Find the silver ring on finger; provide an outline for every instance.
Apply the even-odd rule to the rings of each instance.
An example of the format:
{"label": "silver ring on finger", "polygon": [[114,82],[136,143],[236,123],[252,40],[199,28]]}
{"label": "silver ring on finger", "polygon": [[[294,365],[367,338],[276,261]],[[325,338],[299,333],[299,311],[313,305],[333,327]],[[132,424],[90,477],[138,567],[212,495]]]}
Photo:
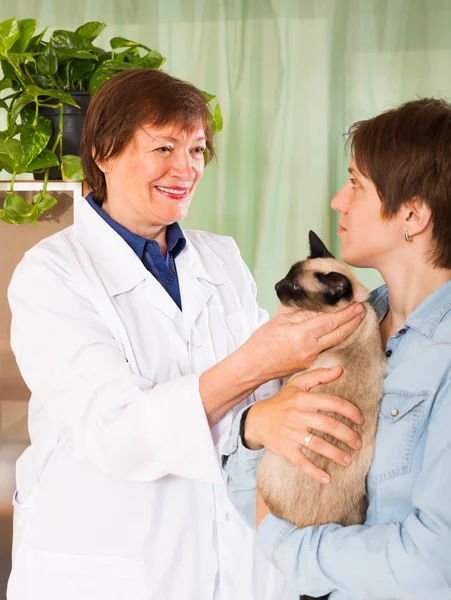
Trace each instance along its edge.
{"label": "silver ring on finger", "polygon": [[304,440],[304,447],[307,449],[314,435],[312,432],[310,435],[305,437]]}

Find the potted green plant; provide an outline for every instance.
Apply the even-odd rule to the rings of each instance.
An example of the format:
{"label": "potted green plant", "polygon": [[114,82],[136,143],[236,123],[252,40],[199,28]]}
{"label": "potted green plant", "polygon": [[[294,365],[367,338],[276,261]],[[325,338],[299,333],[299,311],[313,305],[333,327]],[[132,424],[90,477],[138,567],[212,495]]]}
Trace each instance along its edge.
{"label": "potted green plant", "polygon": [[[64,181],[82,181],[84,177],[78,153],[79,136],[74,142],[67,134],[74,129],[69,119],[78,119],[80,130],[89,99],[103,82],[122,70],[136,68],[160,68],[166,60],[159,52],[139,43],[120,37],[110,39],[110,51],[92,44],[107,25],[99,22],[90,22],[78,27],[75,31],[55,30],[46,42],[44,38],[47,28],[35,35],[36,21],[32,19],[18,20],[11,18],[0,23],[0,65],[4,76],[0,81],[0,92],[7,92],[0,100],[0,111],[6,111],[6,129],[0,132],[0,171],[4,170],[11,174],[11,185],[0,213],[0,219],[9,223],[37,222],[42,213],[52,207],[57,200],[46,192],[49,177],[55,178],[60,172]],[[34,196],[31,204],[14,192],[15,178],[22,173],[32,173],[43,180],[42,190]],[[218,103],[212,113],[213,126],[217,132],[223,127],[221,113]],[[205,93],[210,103],[216,96]]]}

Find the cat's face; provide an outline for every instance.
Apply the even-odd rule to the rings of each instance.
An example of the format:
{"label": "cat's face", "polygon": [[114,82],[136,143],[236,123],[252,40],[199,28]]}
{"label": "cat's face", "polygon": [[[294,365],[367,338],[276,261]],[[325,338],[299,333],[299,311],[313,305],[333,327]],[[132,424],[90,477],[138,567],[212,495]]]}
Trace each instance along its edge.
{"label": "cat's face", "polygon": [[362,302],[368,298],[369,292],[353,275],[349,268],[334,258],[316,234],[310,230],[309,236],[310,248],[310,254],[308,258],[293,265],[288,273],[275,287],[277,295],[282,305],[293,310],[302,310],[318,312],[334,312],[355,301]]}

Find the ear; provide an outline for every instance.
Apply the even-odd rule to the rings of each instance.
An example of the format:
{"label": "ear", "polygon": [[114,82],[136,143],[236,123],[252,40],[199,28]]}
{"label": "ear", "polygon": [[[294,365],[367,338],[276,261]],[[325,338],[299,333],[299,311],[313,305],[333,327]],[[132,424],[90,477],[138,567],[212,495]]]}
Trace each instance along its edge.
{"label": "ear", "polygon": [[422,199],[418,196],[414,196],[409,202],[404,205],[404,217],[403,222],[404,230],[407,230],[410,236],[414,236],[426,230],[432,219],[432,214],[429,205]]}
{"label": "ear", "polygon": [[314,232],[310,230],[309,234],[310,254],[308,258],[336,258],[329,251],[320,239]]}
{"label": "ear", "polygon": [[324,295],[327,303],[333,305],[342,299],[351,300],[353,296],[353,291],[352,284],[349,278],[340,273],[334,272],[327,273],[316,272],[315,277],[325,286]]}
{"label": "ear", "polygon": [[107,159],[103,161],[97,160],[96,161],[95,155],[95,151],[93,147],[92,152],[92,157],[96,165],[99,169],[105,175],[109,173],[111,169],[112,165],[111,163],[111,159]]}

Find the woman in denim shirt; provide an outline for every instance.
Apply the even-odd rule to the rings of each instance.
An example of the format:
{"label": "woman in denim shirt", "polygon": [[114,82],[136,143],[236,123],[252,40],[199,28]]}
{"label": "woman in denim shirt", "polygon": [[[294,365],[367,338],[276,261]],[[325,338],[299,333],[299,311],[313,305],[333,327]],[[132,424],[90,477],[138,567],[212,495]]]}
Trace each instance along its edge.
{"label": "woman in denim shirt", "polygon": [[[346,527],[336,524],[299,528],[270,514],[262,499],[255,494],[255,476],[263,445],[288,456],[280,441],[290,434],[283,421],[283,407],[277,396],[257,404],[236,419],[232,435],[224,450],[223,462],[226,473],[229,497],[250,526],[257,527],[257,540],[264,553],[301,594],[338,600],[451,600],[451,208],[451,106],[443,100],[424,99],[410,102],[369,120],[359,122],[350,127],[348,142],[352,155],[349,180],[332,200],[332,208],[340,213],[341,257],[351,265],[378,269],[387,284],[371,294],[371,301],[379,317],[381,336],[388,362],[377,433],[376,450],[367,481],[369,505],[366,521],[361,525]],[[308,415],[315,412],[313,393],[311,405],[298,417],[308,424]],[[317,441],[316,451],[343,463],[343,457],[331,457]],[[326,474],[310,471],[318,482]]]}

